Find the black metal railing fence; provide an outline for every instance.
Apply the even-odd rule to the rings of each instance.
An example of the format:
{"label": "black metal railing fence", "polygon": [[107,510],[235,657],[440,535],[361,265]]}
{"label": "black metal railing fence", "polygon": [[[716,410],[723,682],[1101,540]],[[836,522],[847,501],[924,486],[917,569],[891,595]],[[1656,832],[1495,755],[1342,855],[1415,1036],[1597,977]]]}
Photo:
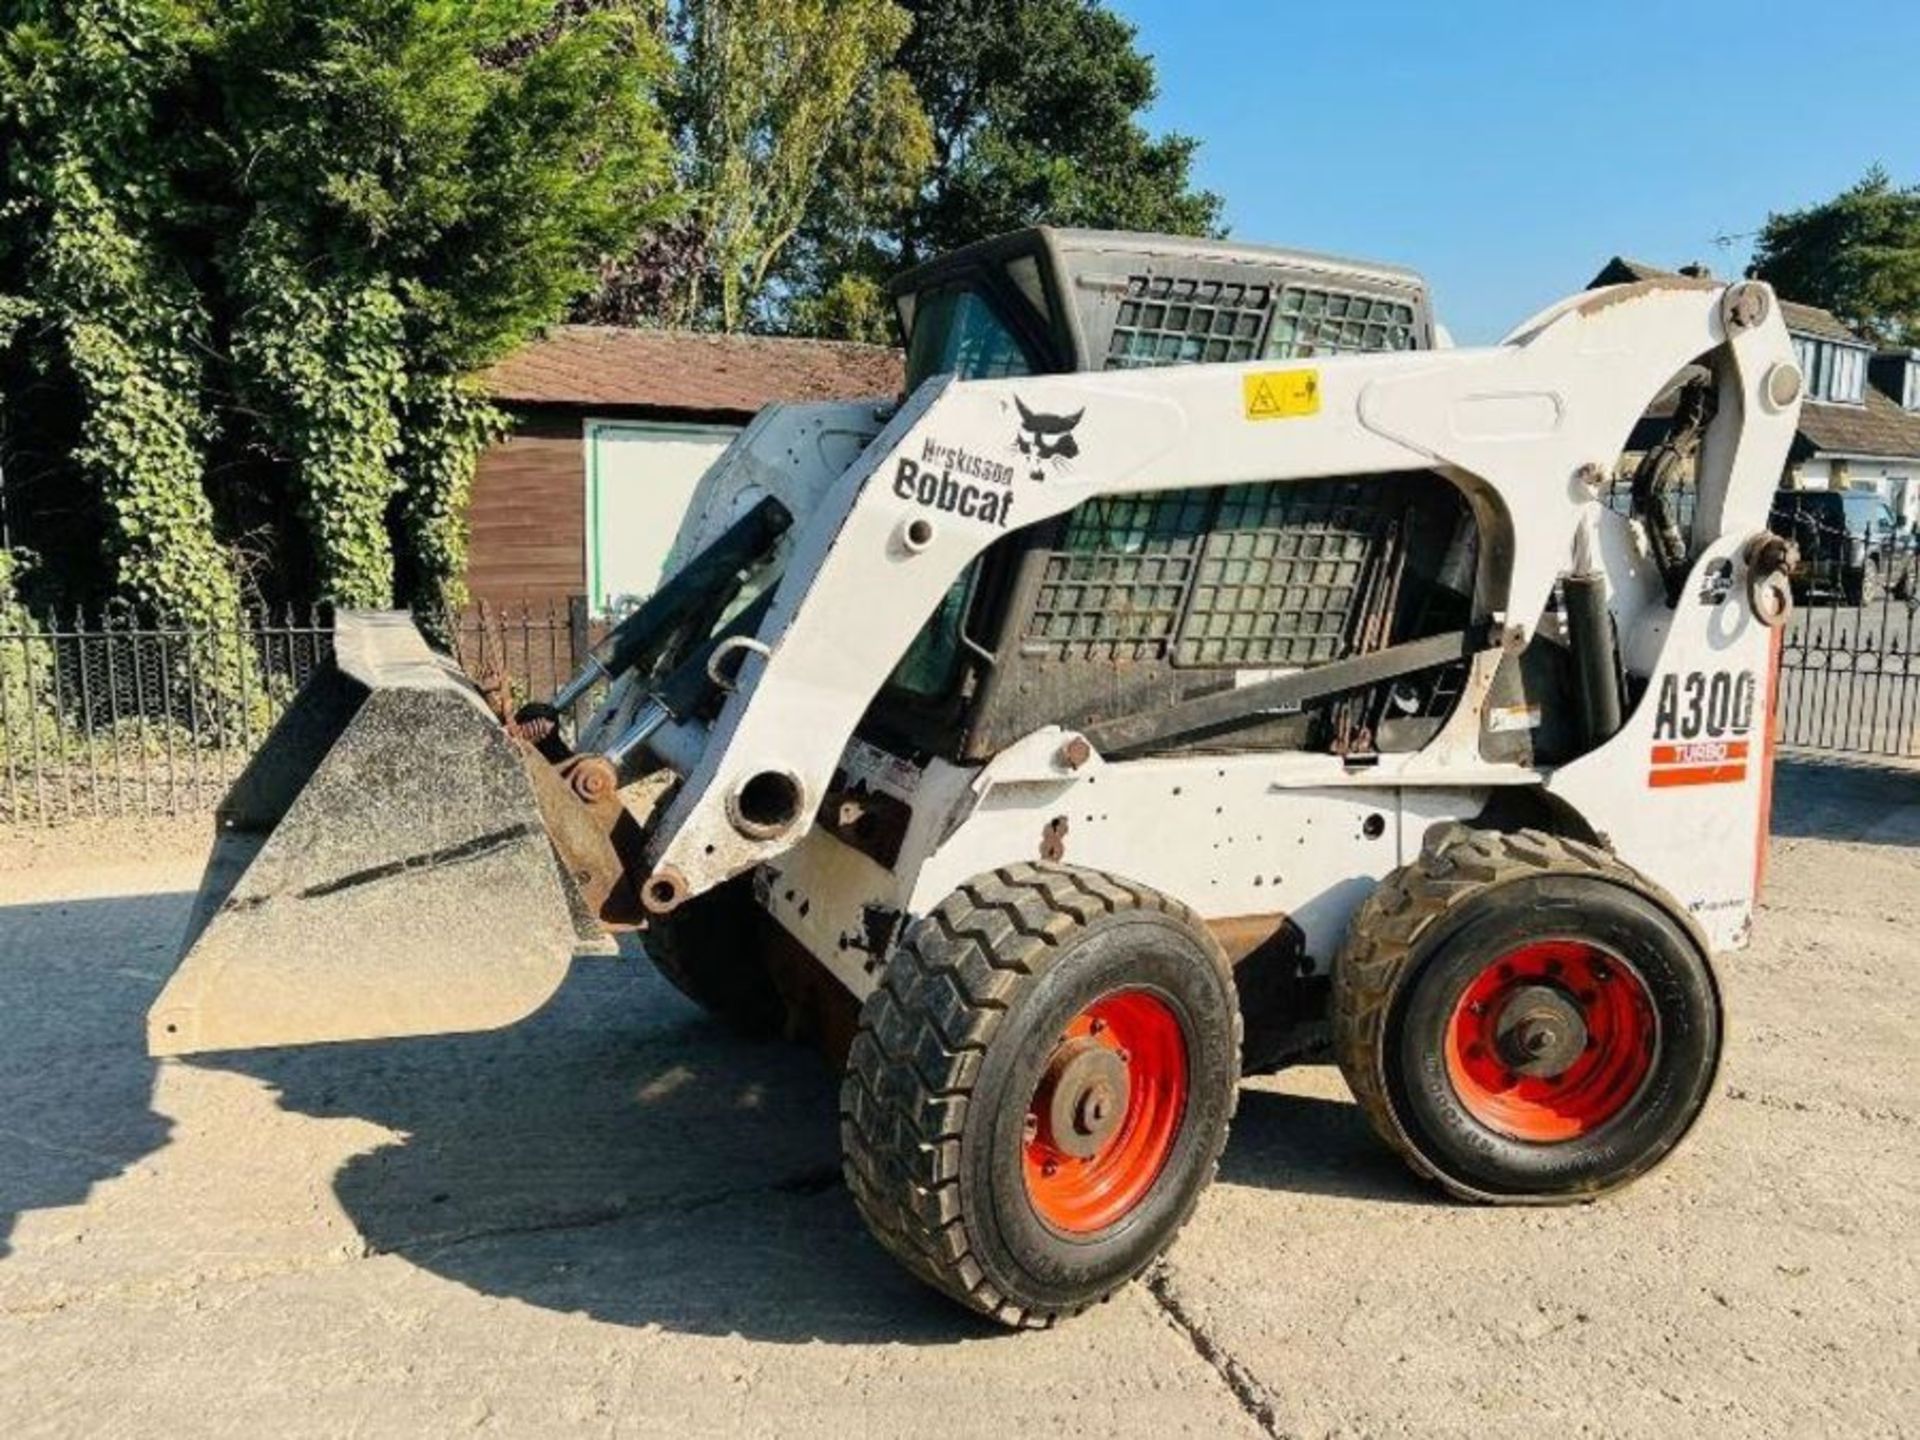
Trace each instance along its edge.
{"label": "black metal railing fence", "polygon": [[163,815],[210,810],[298,689],[331,652],[331,621],[321,612],[247,613],[222,623],[192,626],[155,623],[128,609],[36,615],[11,605],[0,617],[0,821],[49,823],[86,816]]}
{"label": "black metal railing fence", "polygon": [[[87,817],[162,816],[210,812],[306,680],[332,655],[332,615],[323,608],[246,613],[215,625],[156,624],[125,607],[96,612],[35,613],[11,604],[0,609],[0,824],[51,824]],[[422,621],[472,677],[504,676],[516,701],[549,695],[572,675],[607,626],[577,598],[515,605],[481,605]]]}
{"label": "black metal railing fence", "polygon": [[1790,748],[1876,758],[1920,759],[1920,571],[1920,532],[1910,530],[1861,538],[1845,534],[1803,534],[1797,537],[1803,558],[1796,582],[1796,605],[1783,636],[1780,681],[1776,705],[1781,744]]}
{"label": "black metal railing fence", "polygon": [[[85,817],[181,815],[210,812],[303,683],[331,654],[332,617],[325,609],[249,613],[224,624],[195,627],[153,624],[129,610],[34,615],[14,604],[0,609],[0,824],[52,824]],[[1781,744],[1787,748],[1873,758],[1920,759],[1920,533],[1885,536],[1851,552],[1863,564],[1804,570],[1784,638],[1776,708]],[[550,695],[575,672],[608,623],[578,598],[481,607],[428,618],[426,625],[473,677],[505,676],[515,702]],[[1857,584],[1850,574],[1870,561],[1874,569]]]}

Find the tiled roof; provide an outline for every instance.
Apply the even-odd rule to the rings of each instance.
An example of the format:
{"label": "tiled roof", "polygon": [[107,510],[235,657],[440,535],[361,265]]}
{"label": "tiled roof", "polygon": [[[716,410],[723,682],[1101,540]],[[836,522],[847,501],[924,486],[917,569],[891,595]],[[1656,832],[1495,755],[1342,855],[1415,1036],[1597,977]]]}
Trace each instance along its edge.
{"label": "tiled roof", "polygon": [[1783,319],[1790,332],[1815,338],[1865,344],[1856,334],[1830,312],[1822,308],[1782,299],[1780,303]]}
{"label": "tiled roof", "polygon": [[[1781,298],[1780,302],[1783,319],[1791,332],[1819,339],[1864,343],[1842,322],[1826,309]],[[1678,273],[1625,257],[1614,257],[1595,277],[1589,287],[1661,278],[1672,278]]]}
{"label": "tiled roof", "polygon": [[1615,256],[1595,276],[1588,288],[1660,278],[1670,278],[1678,272],[1654,266],[1622,256]]}
{"label": "tiled roof", "polygon": [[1802,408],[1798,428],[1800,437],[1818,453],[1846,456],[1920,459],[1920,413],[1905,411],[1898,402],[1870,382],[1865,388],[1865,405],[1859,406],[1807,402]]}
{"label": "tiled roof", "polygon": [[826,341],[593,326],[561,326],[485,371],[480,381],[496,402],[584,407],[626,407],[748,417],[768,403],[893,396],[903,387],[903,361],[899,351],[886,347]]}

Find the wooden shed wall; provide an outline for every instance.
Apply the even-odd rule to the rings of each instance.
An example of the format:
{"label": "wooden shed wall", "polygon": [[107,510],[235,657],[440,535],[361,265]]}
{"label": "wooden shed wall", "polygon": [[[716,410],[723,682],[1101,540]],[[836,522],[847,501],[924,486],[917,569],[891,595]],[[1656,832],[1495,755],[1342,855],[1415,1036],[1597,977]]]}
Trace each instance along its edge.
{"label": "wooden shed wall", "polygon": [[560,410],[519,411],[512,434],[480,456],[469,506],[470,543],[468,581],[471,598],[494,605],[555,600],[583,593],[585,586],[585,496],[583,422],[579,413]]}

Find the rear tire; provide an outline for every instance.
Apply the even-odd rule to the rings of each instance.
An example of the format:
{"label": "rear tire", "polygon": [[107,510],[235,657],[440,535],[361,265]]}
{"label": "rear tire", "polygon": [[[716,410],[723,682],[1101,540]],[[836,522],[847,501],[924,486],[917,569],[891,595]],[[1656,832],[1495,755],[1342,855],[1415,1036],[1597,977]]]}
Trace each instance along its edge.
{"label": "rear tire", "polygon": [[769,969],[758,926],[750,876],[741,876],[690,900],[668,915],[653,918],[641,940],[656,969],[683,995],[745,1036],[758,1039],[777,1037],[784,1029],[787,1007]]}
{"label": "rear tire", "polygon": [[840,1115],[847,1184],[872,1234],[915,1275],[973,1309],[1011,1326],[1042,1327],[1104,1298],[1143,1270],[1172,1243],[1215,1171],[1237,1092],[1239,1031],[1232,977],[1223,952],[1190,910],[1156,892],[1073,866],[1022,864],[984,875],[962,887],[913,928],[888,959],[882,985],[867,1000],[843,1082]]}
{"label": "rear tire", "polygon": [[1359,911],[1334,971],[1336,1055],[1349,1084],[1377,1132],[1417,1171],[1461,1198],[1549,1203],[1585,1200],[1627,1184],[1668,1156],[1700,1116],[1717,1073],[1722,1031],[1720,998],[1705,954],[1668,901],[1605,850],[1535,830],[1497,833],[1452,825],[1433,836],[1417,860],[1389,877]]}

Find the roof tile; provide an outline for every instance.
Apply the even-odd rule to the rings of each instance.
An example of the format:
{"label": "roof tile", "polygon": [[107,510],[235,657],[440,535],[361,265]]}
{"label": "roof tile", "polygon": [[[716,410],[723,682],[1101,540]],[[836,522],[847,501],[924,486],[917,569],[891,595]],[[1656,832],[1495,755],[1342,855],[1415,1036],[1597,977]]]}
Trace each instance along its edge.
{"label": "roof tile", "polygon": [[1920,414],[1904,410],[1900,404],[1871,383],[1866,386],[1864,406],[1810,402],[1803,405],[1799,419],[1799,435],[1818,452],[1830,455],[1920,459]]}
{"label": "roof tile", "polygon": [[565,324],[485,370],[480,380],[490,397],[502,403],[624,407],[750,416],[768,403],[892,396],[903,387],[902,353],[887,347],[828,341]]}

